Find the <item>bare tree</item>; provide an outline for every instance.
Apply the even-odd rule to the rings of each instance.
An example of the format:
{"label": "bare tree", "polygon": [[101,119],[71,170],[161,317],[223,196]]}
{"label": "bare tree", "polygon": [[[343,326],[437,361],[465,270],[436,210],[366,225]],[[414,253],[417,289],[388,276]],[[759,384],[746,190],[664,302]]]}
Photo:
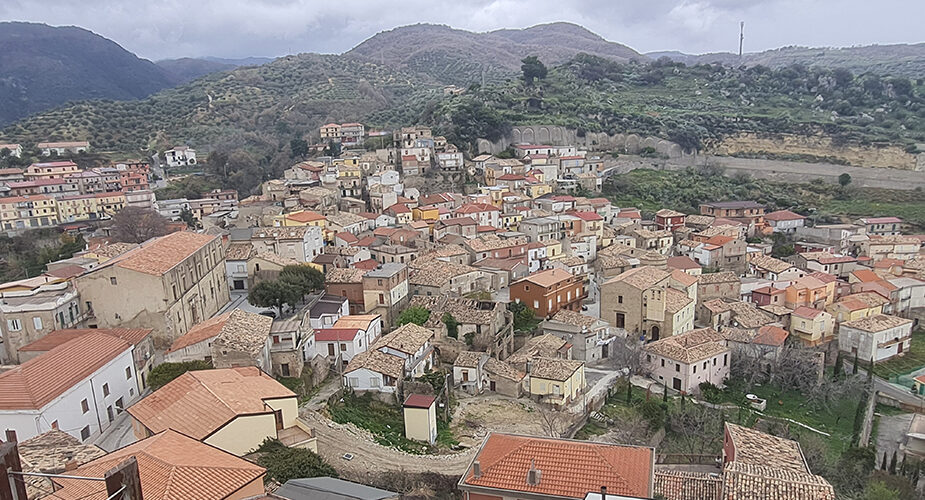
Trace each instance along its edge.
{"label": "bare tree", "polygon": [[113,216],[111,225],[112,235],[121,242],[132,243],[141,243],[151,238],[167,234],[169,221],[154,210],[131,206],[125,208]]}
{"label": "bare tree", "polygon": [[630,375],[642,374],[643,370],[643,365],[642,361],[643,357],[643,343],[636,338],[628,335],[626,338],[618,338],[611,342],[609,358],[614,368],[618,370],[627,369]]}
{"label": "bare tree", "polygon": [[721,412],[711,410],[699,405],[689,404],[671,414],[670,421],[671,429],[678,437],[678,442],[688,453],[694,455],[711,453],[718,448],[723,436],[722,428],[723,424]]}
{"label": "bare tree", "polygon": [[540,423],[545,434],[551,437],[560,438],[568,428],[569,423],[567,417],[567,412],[557,410],[549,406],[543,405],[537,405],[537,409],[540,416]]}

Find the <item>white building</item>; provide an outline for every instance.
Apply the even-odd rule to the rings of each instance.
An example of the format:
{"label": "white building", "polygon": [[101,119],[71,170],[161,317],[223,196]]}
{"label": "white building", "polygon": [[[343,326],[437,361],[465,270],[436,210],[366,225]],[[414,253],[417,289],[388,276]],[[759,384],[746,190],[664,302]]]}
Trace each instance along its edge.
{"label": "white building", "polygon": [[485,367],[489,357],[487,353],[470,351],[461,351],[453,365],[453,378],[454,384],[470,394],[478,394],[482,392],[483,388],[487,387],[489,382],[487,373]]}
{"label": "white building", "polygon": [[720,387],[728,377],[730,366],[730,351],[721,335],[711,328],[702,328],[649,343],[643,347],[643,363],[651,378],[675,390],[687,393],[699,393],[701,383],[708,382]]}
{"label": "white building", "polygon": [[806,217],[800,215],[788,210],[781,210],[769,213],[764,216],[765,220],[772,228],[773,232],[778,233],[795,233],[798,228],[804,227]]}
{"label": "white building", "polygon": [[838,334],[839,350],[857,354],[858,360],[872,360],[876,362],[886,360],[909,350],[911,342],[911,335],[913,320],[889,315],[879,314],[839,324]]}
{"label": "white building", "polygon": [[133,359],[133,346],[118,337],[102,334],[87,334],[67,342],[0,375],[0,420],[5,428],[15,430],[20,440],[25,440],[52,429],[59,429],[85,442],[110,427],[117,416],[137,399],[137,376]]}
{"label": "white building", "polygon": [[164,152],[165,158],[169,168],[174,168],[193,165],[197,165],[196,152],[194,149],[184,146],[180,146]]}
{"label": "white building", "polygon": [[36,147],[40,150],[43,156],[50,156],[53,154],[59,155],[70,154],[76,154],[85,152],[90,148],[90,144],[85,141],[77,141],[75,142],[50,142],[38,143]]}
{"label": "white building", "polygon": [[464,164],[462,152],[442,152],[436,154],[438,163],[441,169],[454,171],[462,169]]}
{"label": "white building", "polygon": [[417,378],[432,368],[434,348],[431,344],[435,334],[430,330],[412,323],[403,325],[374,343],[371,349],[354,357],[344,371],[344,385],[358,391],[395,392],[400,381],[407,377]]}
{"label": "white building", "polygon": [[22,154],[23,150],[22,146],[19,144],[0,144],[0,151],[5,149],[9,151],[9,155],[15,157],[20,158]]}
{"label": "white building", "polygon": [[329,294],[323,294],[315,303],[310,306],[309,315],[309,320],[311,328],[315,330],[326,328],[330,328],[342,317],[349,315],[349,300],[345,297]]}

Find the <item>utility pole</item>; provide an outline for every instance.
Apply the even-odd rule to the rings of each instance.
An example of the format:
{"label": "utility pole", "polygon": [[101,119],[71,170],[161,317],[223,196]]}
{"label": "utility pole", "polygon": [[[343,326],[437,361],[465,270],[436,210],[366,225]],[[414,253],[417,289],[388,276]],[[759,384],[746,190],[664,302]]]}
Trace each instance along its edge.
{"label": "utility pole", "polygon": [[743,55],[744,35],[744,21],[740,21],[740,33],[739,46],[739,50],[738,54],[740,59],[741,59]]}

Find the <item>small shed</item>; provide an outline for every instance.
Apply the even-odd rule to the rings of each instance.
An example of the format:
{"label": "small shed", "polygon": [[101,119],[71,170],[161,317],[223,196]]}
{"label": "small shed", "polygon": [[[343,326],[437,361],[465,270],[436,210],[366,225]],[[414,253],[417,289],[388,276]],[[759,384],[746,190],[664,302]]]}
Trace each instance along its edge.
{"label": "small shed", "polygon": [[417,394],[411,394],[406,399],[403,405],[405,432],[408,439],[428,442],[430,444],[434,443],[437,435],[436,404],[436,398],[432,396]]}

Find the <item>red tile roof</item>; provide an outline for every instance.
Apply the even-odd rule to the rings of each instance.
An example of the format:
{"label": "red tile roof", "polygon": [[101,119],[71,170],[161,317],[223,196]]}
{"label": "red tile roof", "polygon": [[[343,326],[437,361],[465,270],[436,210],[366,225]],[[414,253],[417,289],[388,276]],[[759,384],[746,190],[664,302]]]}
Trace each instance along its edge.
{"label": "red tile roof", "polygon": [[802,220],[807,218],[788,210],[780,210],[769,213],[764,216],[766,220],[777,221]]}
{"label": "red tile roof", "polygon": [[867,269],[863,269],[859,270],[856,270],[851,273],[861,282],[871,282],[880,281],[881,277],[871,270]]}
{"label": "red tile roof", "polygon": [[823,313],[823,311],[809,307],[805,306],[799,306],[793,311],[792,315],[794,316],[806,318],[813,319]]}
{"label": "red tile roof", "polygon": [[759,328],[758,335],[751,341],[756,344],[774,346],[780,347],[789,336],[789,332],[781,327],[766,325]]}
{"label": "red tile roof", "polygon": [[150,431],[156,433],[168,429],[176,430],[196,439],[203,439],[240,415],[257,414],[273,412],[266,407],[265,400],[291,397],[297,397],[294,393],[256,367],[242,367],[238,368],[204,370],[185,373],[129,408],[128,412]]}
{"label": "red tile roof", "polygon": [[0,409],[12,410],[21,409],[40,409],[78,383],[91,375],[131,347],[125,340],[110,335],[86,334],[53,348],[49,351],[10,370],[0,374]]}
{"label": "red tile roof", "polygon": [[522,181],[526,179],[523,175],[511,174],[504,174],[504,175],[497,177],[496,180],[507,181]]}
{"label": "red tile roof", "polygon": [[500,212],[499,208],[493,205],[485,203],[471,203],[462,206],[455,210],[457,214],[467,214],[483,212],[488,212],[493,211]]}
{"label": "red tile roof", "polygon": [[357,269],[367,270],[371,270],[375,269],[379,266],[379,262],[372,258],[364,260],[353,263],[353,267]]}
{"label": "red tile roof", "polygon": [[[211,500],[229,497],[245,486],[261,479],[266,469],[231,454],[171,430],[167,430],[98,458],[79,467],[72,474],[85,477],[104,477],[105,473],[130,457],[137,459],[143,497],[147,500]],[[107,496],[104,482],[100,481],[55,478],[55,483],[62,487],[50,497],[65,500],[104,500]]]}
{"label": "red tile roof", "polygon": [[408,396],[403,405],[403,407],[420,408],[428,409],[432,405],[433,405],[436,399],[434,396],[423,395],[419,394],[412,394]]}
{"label": "red tile roof", "polygon": [[315,330],[315,341],[337,342],[353,341],[360,329],[352,328],[323,328]]}
{"label": "red tile roof", "polygon": [[[548,438],[531,437],[493,433],[487,437],[475,459],[480,464],[480,476],[476,478],[471,466],[460,482],[460,487],[470,486],[569,498],[583,499],[588,492],[598,491],[605,485],[609,494],[648,498],[652,496],[654,453],[652,448]],[[527,474],[532,467],[541,472],[539,483],[535,485],[527,484]]]}
{"label": "red tile roof", "polygon": [[326,217],[316,212],[305,210],[307,211],[303,211],[287,214],[286,213],[285,218],[298,222],[306,223],[325,219]]}
{"label": "red tile roof", "polygon": [[230,316],[232,311],[230,311],[194,325],[187,333],[181,336],[174,341],[165,353],[171,353],[192,345],[196,344],[210,338],[216,337],[221,331]]}
{"label": "red tile roof", "polygon": [[343,231],[336,233],[335,237],[340,239],[349,244],[356,243],[360,240],[356,236],[351,233]]}
{"label": "red tile roof", "polygon": [[119,338],[132,345],[136,345],[146,338],[153,330],[141,328],[137,329],[119,328],[113,329],[68,329],[56,330],[39,339],[20,348],[19,351],[38,352],[45,352],[64,344],[74,339],[90,334],[108,335]]}

